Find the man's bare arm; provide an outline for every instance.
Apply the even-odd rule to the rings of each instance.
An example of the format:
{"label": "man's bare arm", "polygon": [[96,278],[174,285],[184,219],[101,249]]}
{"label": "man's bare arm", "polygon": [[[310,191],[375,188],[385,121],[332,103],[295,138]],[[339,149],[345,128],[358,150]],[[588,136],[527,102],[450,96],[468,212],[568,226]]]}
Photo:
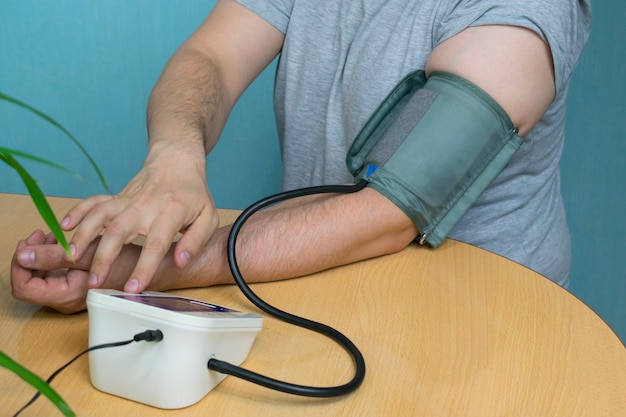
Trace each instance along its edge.
{"label": "man's bare arm", "polygon": [[[301,276],[321,270],[401,250],[416,236],[417,230],[408,217],[387,199],[368,187],[354,194],[317,196],[273,207],[252,217],[239,236],[238,256],[243,274],[250,283]],[[534,33],[522,28],[492,26],[468,30],[447,41],[434,51],[426,69],[453,72],[471,80],[497,99],[523,133],[531,129],[548,107],[554,96],[554,80],[548,46]],[[85,289],[67,284],[70,280],[45,283],[36,279],[37,271],[73,267],[65,261],[60,261],[64,251],[56,245],[45,245],[41,239],[20,243],[12,266],[12,282],[18,298],[62,309],[69,304],[75,309],[84,304]],[[161,263],[149,288],[159,290],[210,285],[232,282],[227,266],[225,252],[228,228],[221,228],[212,236],[199,252],[181,271],[169,256]],[[119,275],[124,277],[131,274],[129,266],[136,257],[136,249],[128,246],[113,266]],[[501,56],[513,42],[517,45],[518,53]],[[112,278],[103,285],[117,288],[119,282]],[[67,300],[62,306],[51,300]],[[29,282],[38,288],[28,290]]]}
{"label": "man's bare arm", "polygon": [[520,136],[524,137],[544,115],[555,96],[555,83],[552,57],[549,45],[533,31],[521,27],[498,25],[472,27],[468,28],[439,45],[430,56],[426,66],[427,75],[436,70],[451,72],[467,79],[479,86],[492,96],[504,109],[520,132]]}
{"label": "man's bare arm", "polygon": [[[368,187],[354,194],[326,196],[311,198],[302,203],[293,202],[285,207],[267,211],[245,227],[240,238],[241,247],[238,251],[242,269],[251,281],[262,281],[293,277],[398,251],[410,243],[418,232],[411,220],[397,207],[383,196]],[[524,136],[540,119],[554,98],[554,78],[549,47],[537,34],[524,28],[509,26],[485,26],[467,29],[436,48],[427,64],[428,73],[436,70],[452,72],[476,83],[500,103]],[[224,252],[226,231],[215,241],[222,252],[214,251],[198,265],[203,265],[222,258],[221,271],[213,271],[214,277],[205,275],[204,284],[229,281]]]}
{"label": "man's bare arm", "polygon": [[147,237],[141,255],[125,289],[131,292],[142,291],[149,282],[178,231],[183,233],[173,254],[175,264],[182,268],[195,255],[217,227],[215,207],[206,184],[205,156],[216,142],[234,104],[242,92],[279,52],[284,37],[280,32],[246,8],[230,0],[220,0],[202,26],[181,46],[168,63],[150,97],[148,113],[148,126],[150,146],[144,167],[117,196],[96,196],[82,202],[69,212],[61,225],[67,230],[77,229],[71,242],[76,258],[81,257],[89,245],[98,235],[102,235],[91,266],[90,287],[97,287],[103,284],[109,272],[109,268],[124,244],[141,235]]}

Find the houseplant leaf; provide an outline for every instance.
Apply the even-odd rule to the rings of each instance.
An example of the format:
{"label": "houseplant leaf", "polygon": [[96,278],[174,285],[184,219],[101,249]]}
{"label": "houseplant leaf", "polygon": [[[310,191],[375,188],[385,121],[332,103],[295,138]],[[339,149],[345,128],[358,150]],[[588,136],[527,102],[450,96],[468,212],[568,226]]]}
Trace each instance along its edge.
{"label": "houseplant leaf", "polygon": [[105,189],[110,192],[106,181],[99,168],[91,156],[78,140],[64,127],[50,116],[15,98],[0,92],[0,100],[5,100],[29,111],[50,123],[63,132],[81,151],[86,157],[92,165]]}
{"label": "houseplant leaf", "polygon": [[67,404],[60,396],[47,382],[18,363],[8,356],[4,352],[0,351],[0,366],[4,367],[10,370],[36,389],[54,403],[59,410],[67,417],[72,417],[76,415]]}
{"label": "houseplant leaf", "polygon": [[36,182],[23,166],[9,153],[0,151],[0,161],[4,162],[14,169],[19,174],[29,193],[35,205],[41,216],[72,261],[74,259],[64,234],[56,218],[43,193]]}
{"label": "houseplant leaf", "polygon": [[53,162],[36,156],[31,154],[10,148],[0,147],[0,153],[6,153],[15,156],[31,160],[38,163],[49,166],[56,169],[60,170],[78,179],[82,178],[80,175],[60,165]]}
{"label": "houseplant leaf", "polygon": [[[76,175],[62,166],[30,154],[9,148],[0,147],[0,161],[5,163],[18,173],[26,187],[39,213],[69,257],[74,262],[74,258],[64,234],[59,224],[43,193],[37,183],[23,166],[18,161],[15,156],[29,159],[58,169]],[[50,399],[65,416],[76,416],[70,408],[50,386],[48,382],[43,380],[0,351],[0,365],[10,370],[18,375],[44,395]],[[80,149],[90,162],[97,173],[103,186],[110,192],[107,184],[101,172],[95,162],[85,149],[69,131],[49,116],[38,110],[14,98],[0,92],[0,100],[4,100],[26,109],[50,123],[61,131]]]}

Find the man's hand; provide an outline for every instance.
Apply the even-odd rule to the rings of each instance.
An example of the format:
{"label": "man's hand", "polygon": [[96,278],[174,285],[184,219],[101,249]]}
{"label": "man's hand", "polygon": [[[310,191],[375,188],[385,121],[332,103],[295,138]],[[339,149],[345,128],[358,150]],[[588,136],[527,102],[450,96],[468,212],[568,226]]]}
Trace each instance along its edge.
{"label": "man's hand", "polygon": [[[67,260],[63,249],[56,241],[52,234],[45,234],[40,230],[36,230],[26,239],[19,242],[11,264],[11,283],[14,297],[31,303],[47,306],[68,314],[83,310],[86,306],[85,302],[88,289],[89,268],[97,245],[97,241],[90,245],[76,263]],[[119,257],[113,267],[113,272],[105,284],[109,288],[122,288],[139,254],[139,248],[131,245],[125,247],[123,256]]]}
{"label": "man's hand", "polygon": [[109,268],[124,245],[141,236],[145,237],[140,258],[123,290],[129,292],[139,292],[146,288],[177,234],[183,233],[173,252],[173,261],[181,269],[195,256],[216,230],[218,223],[215,206],[206,184],[206,155],[214,146],[238,97],[280,51],[284,37],[277,29],[246,8],[231,0],[220,0],[202,25],[177,51],[169,61],[151,94],[148,107],[148,131],[150,139],[150,150],[143,168],[131,182],[116,196],[96,196],[87,199],[71,210],[61,224],[65,231],[76,230],[69,246],[79,260],[92,241],[101,235],[100,242],[94,255],[88,280],[89,287],[101,287],[109,275]]}
{"label": "man's hand", "polygon": [[219,224],[215,206],[206,184],[205,175],[204,153],[201,149],[193,155],[171,148],[157,146],[151,153],[142,169],[132,181],[116,196],[94,196],[83,201],[71,210],[61,224],[65,230],[77,229],[69,244],[78,262],[84,262],[83,257],[91,242],[101,235],[90,266],[87,284],[90,288],[101,287],[109,276],[110,268],[124,245],[132,242],[139,236],[145,237],[140,257],[124,288],[128,292],[142,292],[150,282],[154,273],[168,251],[178,232],[182,233],[173,253],[173,262],[182,269],[208,240]]}

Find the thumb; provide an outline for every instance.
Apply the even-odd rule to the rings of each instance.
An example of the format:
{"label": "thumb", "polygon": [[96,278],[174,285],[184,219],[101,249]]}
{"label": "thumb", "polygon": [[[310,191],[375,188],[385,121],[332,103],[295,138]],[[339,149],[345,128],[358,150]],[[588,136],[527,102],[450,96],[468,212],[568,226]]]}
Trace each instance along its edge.
{"label": "thumb", "polygon": [[18,249],[16,258],[20,266],[30,269],[36,270],[47,271],[70,268],[87,270],[90,265],[91,257],[85,254],[74,262],[67,259],[64,249],[59,244],[36,244],[34,245],[27,245]]}

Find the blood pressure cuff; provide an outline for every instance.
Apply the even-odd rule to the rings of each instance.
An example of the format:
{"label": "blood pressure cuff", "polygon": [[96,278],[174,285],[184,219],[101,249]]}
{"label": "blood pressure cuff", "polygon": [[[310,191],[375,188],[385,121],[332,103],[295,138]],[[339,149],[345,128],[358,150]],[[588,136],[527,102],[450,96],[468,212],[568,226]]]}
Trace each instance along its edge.
{"label": "blood pressure cuff", "polygon": [[502,170],[523,142],[506,112],[484,91],[467,80],[450,73],[434,72],[427,80],[424,72],[420,70],[409,74],[395,87],[370,118],[355,139],[346,159],[348,169],[357,179],[366,178],[370,186],[385,196],[410,217],[419,230],[418,242],[437,247],[481,193]]}

